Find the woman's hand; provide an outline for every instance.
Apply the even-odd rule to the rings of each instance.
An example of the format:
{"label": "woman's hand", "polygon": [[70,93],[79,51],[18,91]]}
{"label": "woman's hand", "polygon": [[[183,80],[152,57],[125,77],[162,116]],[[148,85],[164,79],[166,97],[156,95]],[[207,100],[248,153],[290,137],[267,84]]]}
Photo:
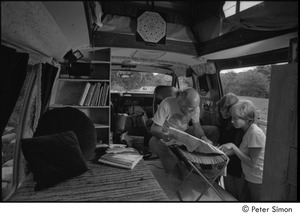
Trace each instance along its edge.
{"label": "woman's hand", "polygon": [[223,151],[224,152],[226,152],[230,150],[234,150],[233,149],[235,145],[232,143],[226,143],[228,144],[224,144],[219,147],[219,149]]}

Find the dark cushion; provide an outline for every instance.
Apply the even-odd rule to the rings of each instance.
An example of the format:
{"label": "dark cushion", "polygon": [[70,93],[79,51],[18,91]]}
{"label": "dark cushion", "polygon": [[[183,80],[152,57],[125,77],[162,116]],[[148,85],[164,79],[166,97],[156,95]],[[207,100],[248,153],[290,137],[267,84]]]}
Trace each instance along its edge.
{"label": "dark cushion", "polygon": [[34,179],[37,182],[34,189],[35,191],[50,187],[58,183],[67,179],[81,174],[87,171],[87,168],[85,160],[81,151],[79,145],[76,135],[73,131],[69,131],[61,133],[25,139],[22,139],[22,143],[21,145],[24,156],[29,165],[29,169],[32,171]]}
{"label": "dark cushion", "polygon": [[97,133],[95,128],[91,120],[84,113],[79,110],[75,108],[69,107],[62,108],[56,108],[49,111],[43,114],[40,119],[36,130],[34,134],[34,137],[47,135],[64,132],[65,131],[72,130],[76,134],[80,147],[85,159],[87,160],[91,159],[94,155],[97,139]]}

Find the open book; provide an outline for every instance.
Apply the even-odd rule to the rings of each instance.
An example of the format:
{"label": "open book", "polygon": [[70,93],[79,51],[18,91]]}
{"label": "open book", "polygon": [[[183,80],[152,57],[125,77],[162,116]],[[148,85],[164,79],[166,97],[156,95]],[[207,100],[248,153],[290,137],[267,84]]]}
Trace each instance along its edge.
{"label": "open book", "polygon": [[136,151],[132,152],[129,148],[124,148],[129,150],[127,151],[119,152],[115,153],[111,152],[112,153],[107,153],[101,157],[98,161],[105,164],[109,164],[110,165],[128,169],[133,169],[136,165],[143,157],[143,155],[141,155],[137,152]]}
{"label": "open book", "polygon": [[186,146],[188,151],[191,152],[195,151],[198,152],[209,154],[214,153],[224,155],[225,153],[214,146],[203,140],[189,134],[185,132],[172,127],[169,127],[169,133],[173,135],[174,137],[174,139],[173,139],[168,142],[167,141],[167,145],[177,144],[178,145],[182,145]]}

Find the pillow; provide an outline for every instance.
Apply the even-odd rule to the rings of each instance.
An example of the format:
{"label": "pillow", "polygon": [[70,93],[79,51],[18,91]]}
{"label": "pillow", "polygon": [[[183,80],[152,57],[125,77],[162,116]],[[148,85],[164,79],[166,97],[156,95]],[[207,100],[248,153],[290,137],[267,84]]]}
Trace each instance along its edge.
{"label": "pillow", "polygon": [[22,139],[21,147],[25,158],[28,163],[29,167],[33,174],[34,180],[36,183],[34,190],[36,191],[51,187],[60,182],[70,178],[81,174],[87,171],[87,168],[85,160],[80,148],[76,135],[73,131],[67,131],[62,133],[43,136],[25,139]]}
{"label": "pillow", "polygon": [[63,108],[56,108],[48,111],[42,115],[40,119],[36,130],[34,134],[34,137],[44,136],[47,135],[59,133],[67,131],[74,131],[77,137],[82,153],[84,156],[85,160],[89,160],[94,157],[94,153],[96,145],[97,139],[97,133],[95,128],[90,118],[86,114],[79,110],[75,108],[71,107],[65,107]]}

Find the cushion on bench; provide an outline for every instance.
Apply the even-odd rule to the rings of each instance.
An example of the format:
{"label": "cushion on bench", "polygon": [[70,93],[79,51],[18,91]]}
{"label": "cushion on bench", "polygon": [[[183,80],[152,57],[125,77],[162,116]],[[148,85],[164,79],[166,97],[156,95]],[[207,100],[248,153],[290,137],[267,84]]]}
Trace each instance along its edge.
{"label": "cushion on bench", "polygon": [[25,158],[28,163],[30,170],[33,172],[34,180],[35,182],[36,180],[35,191],[50,187],[58,183],[67,179],[81,174],[88,170],[76,136],[73,131],[68,131],[62,133],[43,136],[35,137],[34,138],[22,139],[21,147]]}
{"label": "cushion on bench", "polygon": [[94,155],[97,139],[97,133],[95,128],[90,118],[85,115],[84,113],[77,109],[72,107],[66,107],[62,108],[56,108],[49,111],[43,114],[40,119],[36,130],[34,134],[34,137],[42,136],[47,135],[64,132],[69,130],[73,131],[76,135],[79,143],[80,144],[80,148],[86,160],[90,160]]}

